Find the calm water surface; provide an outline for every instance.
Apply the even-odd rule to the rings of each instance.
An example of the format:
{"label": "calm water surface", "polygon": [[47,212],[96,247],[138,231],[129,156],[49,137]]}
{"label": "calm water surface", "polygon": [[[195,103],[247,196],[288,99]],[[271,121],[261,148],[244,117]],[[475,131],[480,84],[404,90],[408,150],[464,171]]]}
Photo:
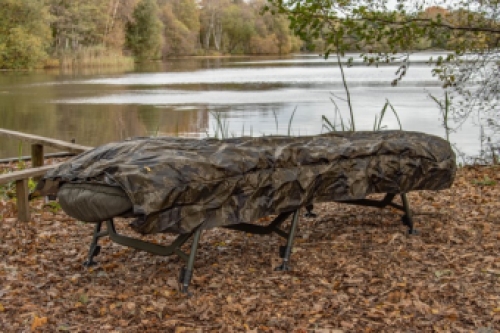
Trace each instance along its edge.
{"label": "calm water surface", "polygon": [[[159,135],[173,135],[201,137],[214,134],[219,119],[230,136],[251,135],[255,136],[277,134],[309,135],[322,133],[322,114],[334,121],[336,103],[346,123],[348,119],[348,110],[339,70],[332,59],[327,61],[315,56],[296,56],[287,58],[179,59],[138,69],[127,73],[106,73],[100,72],[65,75],[45,73],[0,73],[0,127],[66,140],[75,139],[77,143],[92,146],[136,136]],[[432,76],[430,67],[425,64],[430,54],[416,56],[409,73],[399,86],[391,87],[390,83],[395,74],[397,66],[369,67],[358,65],[345,69],[354,107],[356,129],[372,130],[375,117],[381,110],[386,100],[390,101],[399,115],[403,129],[445,136],[439,111],[429,95],[443,96],[439,81]],[[451,135],[451,139],[461,151],[469,155],[476,155],[479,151],[480,128],[469,120],[457,131]],[[20,146],[19,141],[1,138],[0,157],[18,156],[22,147],[24,155],[29,153],[29,146]],[[388,113],[383,123],[389,129],[399,128],[396,118]]]}

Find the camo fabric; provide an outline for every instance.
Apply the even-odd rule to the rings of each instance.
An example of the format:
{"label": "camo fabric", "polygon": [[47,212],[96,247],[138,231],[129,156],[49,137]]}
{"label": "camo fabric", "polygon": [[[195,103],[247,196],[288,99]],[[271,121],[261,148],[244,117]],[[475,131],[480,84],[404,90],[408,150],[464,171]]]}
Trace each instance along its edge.
{"label": "camo fabric", "polygon": [[239,223],[252,223],[264,216],[292,211],[309,203],[361,199],[372,193],[401,193],[416,190],[438,190],[451,187],[456,169],[455,155],[448,142],[438,137],[417,132],[383,131],[379,132],[339,132],[307,137],[286,137],[234,138],[222,140],[161,137],[157,138],[136,138],[101,146],[75,157],[46,174],[38,187],[43,194],[56,193],[62,184],[75,183],[108,185],[121,188],[132,202],[135,219],[132,225],[135,230],[145,234],[162,232],[187,233],[200,226],[204,229]]}

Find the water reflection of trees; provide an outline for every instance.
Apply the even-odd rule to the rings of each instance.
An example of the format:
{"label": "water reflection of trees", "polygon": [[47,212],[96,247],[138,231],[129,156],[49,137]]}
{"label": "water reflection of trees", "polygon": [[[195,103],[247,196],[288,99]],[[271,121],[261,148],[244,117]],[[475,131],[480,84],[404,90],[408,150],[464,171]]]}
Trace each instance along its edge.
{"label": "water reflection of trees", "polygon": [[206,133],[209,121],[209,114],[208,107],[204,106],[188,107],[172,107],[148,106],[144,105],[139,107],[138,114],[138,118],[145,128],[144,134],[152,136],[193,136],[198,137]]}
{"label": "water reflection of trees", "polygon": [[[208,130],[209,118],[209,112],[207,107],[196,109],[186,110],[130,105],[84,105],[50,104],[44,106],[43,110],[33,108],[31,103],[15,103],[12,99],[10,103],[4,100],[1,105],[4,110],[0,119],[0,127],[68,141],[74,140],[83,145],[94,146],[138,136],[192,136],[196,137],[205,136]],[[6,139],[0,148],[0,157],[13,157],[23,154],[29,154],[29,146],[24,146],[16,140]],[[49,148],[46,152],[53,152]]]}
{"label": "water reflection of trees", "polygon": [[172,108],[143,105],[97,105],[93,106],[85,105],[83,109],[78,112],[71,112],[69,105],[60,105],[59,121],[67,129],[74,132],[65,135],[76,138],[77,142],[93,146],[137,136],[191,136],[203,133],[208,126],[208,111],[195,109],[178,111]]}

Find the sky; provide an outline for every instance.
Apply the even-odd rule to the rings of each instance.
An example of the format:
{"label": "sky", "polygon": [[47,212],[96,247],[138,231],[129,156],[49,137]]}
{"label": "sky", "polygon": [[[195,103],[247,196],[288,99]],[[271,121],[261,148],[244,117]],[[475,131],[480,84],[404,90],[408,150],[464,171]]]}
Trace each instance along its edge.
{"label": "sky", "polygon": [[[420,3],[424,3],[426,8],[434,6],[441,6],[446,8],[453,5],[453,4],[457,4],[461,1],[459,0],[404,0],[405,3],[409,8],[417,3],[422,4]],[[397,0],[386,0],[388,8],[393,9],[395,8],[398,2]],[[472,5],[474,1],[470,1]]]}

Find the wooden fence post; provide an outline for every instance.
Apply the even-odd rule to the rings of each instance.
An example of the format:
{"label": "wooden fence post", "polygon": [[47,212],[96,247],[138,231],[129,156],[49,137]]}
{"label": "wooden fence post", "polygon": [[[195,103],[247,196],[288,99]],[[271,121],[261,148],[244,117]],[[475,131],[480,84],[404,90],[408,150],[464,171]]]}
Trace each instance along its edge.
{"label": "wooden fence post", "polygon": [[[44,165],[44,146],[41,144],[32,144],[31,147],[32,167],[39,167]],[[35,181],[38,181],[41,177],[39,176],[34,178]]]}
{"label": "wooden fence post", "polygon": [[28,179],[26,178],[24,179],[16,180],[16,194],[17,202],[18,216],[18,220],[22,222],[30,222],[30,210],[28,197],[29,193],[28,184]]}

